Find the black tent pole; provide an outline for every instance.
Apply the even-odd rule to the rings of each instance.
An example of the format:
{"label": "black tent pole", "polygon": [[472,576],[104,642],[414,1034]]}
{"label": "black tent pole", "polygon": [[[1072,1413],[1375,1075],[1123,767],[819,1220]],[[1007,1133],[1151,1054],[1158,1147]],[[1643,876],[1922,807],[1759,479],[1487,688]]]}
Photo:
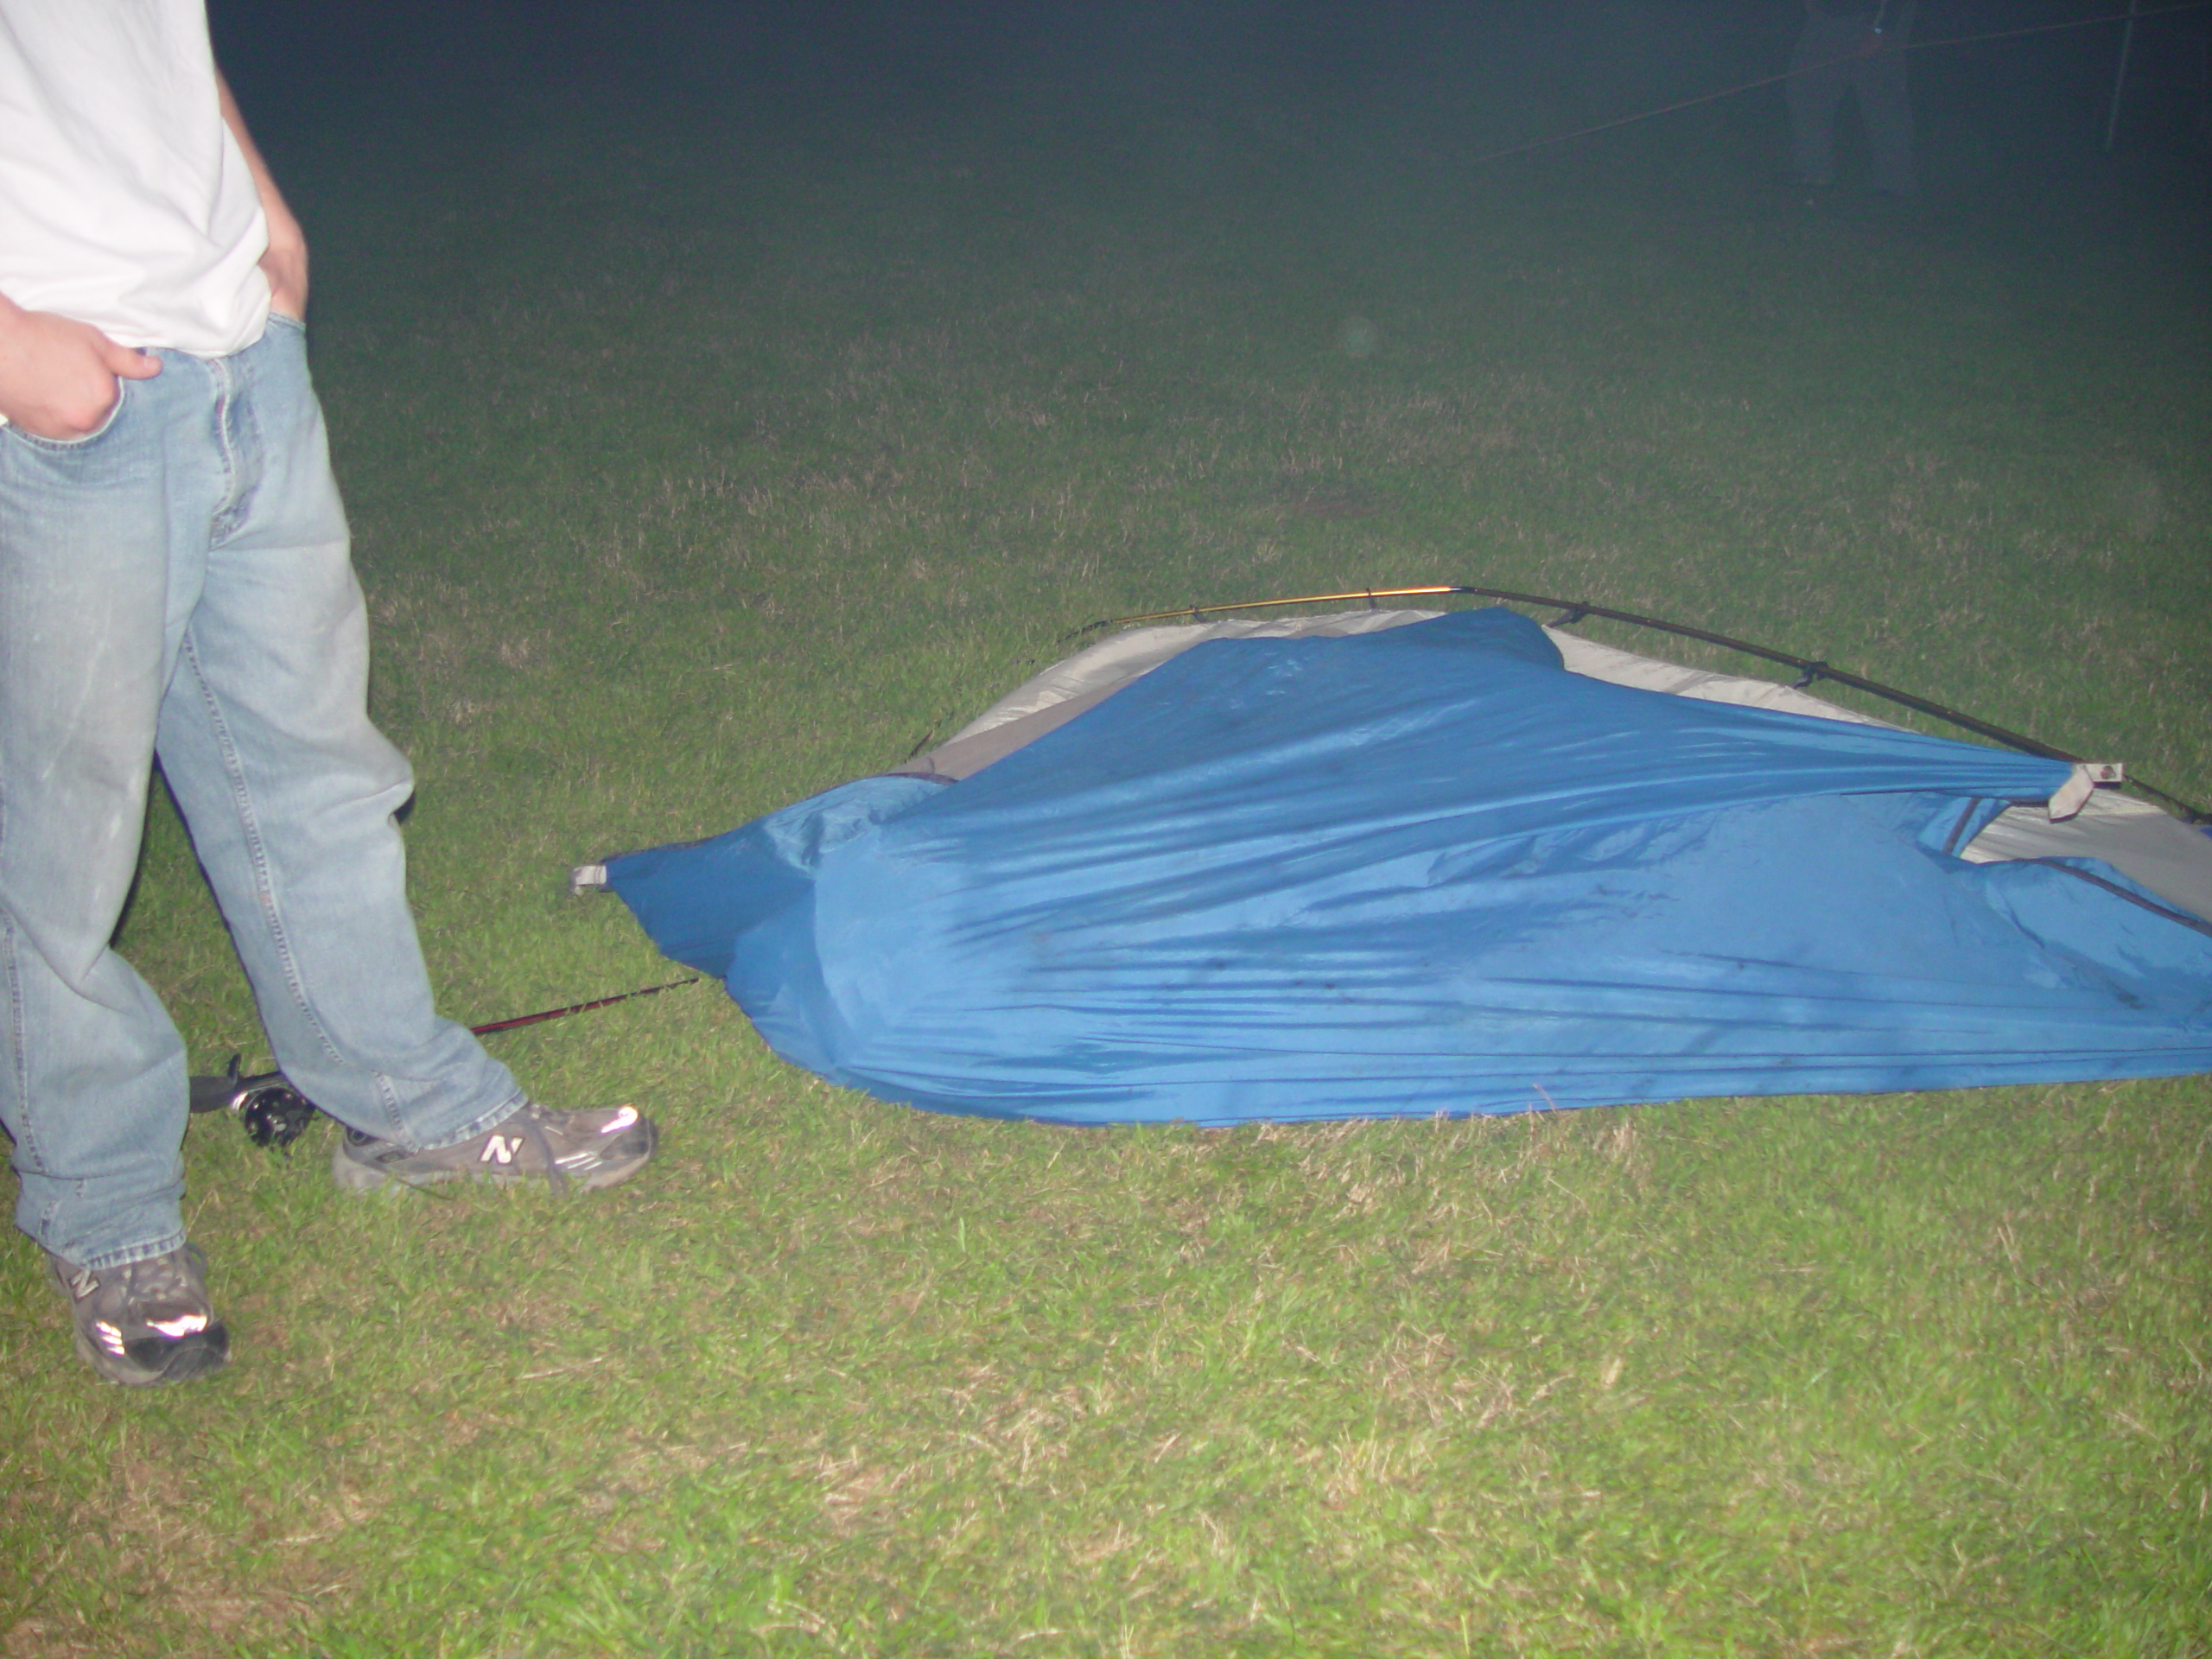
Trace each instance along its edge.
{"label": "black tent pole", "polygon": [[[1194,607],[1096,620],[1061,636],[1064,644],[1107,628],[1295,605],[1365,600],[1371,608],[1379,599],[1461,595],[1484,597],[1560,611],[1554,626],[1569,626],[1592,615],[1707,642],[1797,671],[1793,689],[1805,689],[1820,679],[1847,686],[1943,721],[2024,753],[2081,765],[2081,756],[1881,683],[1835,668],[1826,662],[1769,648],[1709,630],[1590,603],[1466,584],[1439,583],[1417,586],[1353,590]],[[2138,779],[2129,779],[2126,786],[2164,802],[2192,825],[2212,824],[2212,811],[2196,807]]]}

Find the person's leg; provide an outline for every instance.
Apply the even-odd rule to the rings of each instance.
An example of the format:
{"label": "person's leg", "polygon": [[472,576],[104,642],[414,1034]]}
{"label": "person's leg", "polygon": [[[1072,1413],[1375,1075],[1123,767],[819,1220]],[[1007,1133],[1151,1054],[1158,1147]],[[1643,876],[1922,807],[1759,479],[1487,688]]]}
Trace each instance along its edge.
{"label": "person's leg", "polygon": [[275,1057],[289,1079],[318,1106],[355,1130],[411,1148],[445,1145],[493,1128],[521,1106],[523,1091],[465,1029],[436,1015],[404,888],[404,849],[393,815],[412,791],[408,766],[367,718],[367,622],[298,325],[277,317],[260,344],[210,367],[226,382],[220,417],[232,468],[158,722],[158,754],[246,969]]}
{"label": "person's leg", "polygon": [[404,849],[391,815],[410,791],[406,764],[368,723],[366,622],[297,325],[278,319],[262,344],[220,365],[235,384],[223,424],[237,461],[234,494],[219,515],[203,576],[159,722],[159,753],[248,971],[276,1056],[293,1083],[347,1128],[333,1146],[333,1175],[349,1192],[474,1178],[588,1192],[626,1180],[653,1155],[655,1125],[630,1106],[556,1113],[524,1099],[512,1077],[462,1027],[436,1017],[405,896]]}
{"label": "person's leg", "polygon": [[1855,79],[1860,112],[1866,131],[1874,188],[1897,197],[1910,197],[1916,192],[1916,182],[1913,162],[1913,124],[1908,91],[1908,60],[1902,52],[1891,48],[1864,61]]}
{"label": "person's leg", "polygon": [[1841,104],[1851,86],[1852,55],[1866,30],[1856,20],[1808,16],[1793,54],[1787,88],[1795,176],[1799,183],[1824,187],[1834,180],[1834,129]]}
{"label": "person's leg", "polygon": [[176,1251],[182,1243],[181,1145],[186,1118],[186,1058],[175,1032],[148,987],[109,946],[136,871],[165,667],[164,640],[180,606],[168,579],[180,524],[207,513],[207,494],[189,454],[195,389],[187,360],[151,381],[123,383],[118,410],[102,432],[77,442],[53,442],[0,428],[0,1118],[14,1142],[18,1225],[46,1249],[86,1269],[116,1268]]}

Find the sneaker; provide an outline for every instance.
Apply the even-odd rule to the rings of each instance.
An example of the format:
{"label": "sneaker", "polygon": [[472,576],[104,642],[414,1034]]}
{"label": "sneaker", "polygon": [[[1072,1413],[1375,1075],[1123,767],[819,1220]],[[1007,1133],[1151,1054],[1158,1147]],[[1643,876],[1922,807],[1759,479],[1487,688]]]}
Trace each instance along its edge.
{"label": "sneaker", "polygon": [[566,1191],[572,1182],[582,1192],[612,1186],[629,1178],[652,1157],[657,1145],[657,1127],[632,1106],[559,1112],[527,1100],[519,1109],[489,1131],[450,1145],[411,1152],[401,1145],[346,1128],[333,1153],[333,1174],[342,1189],[358,1193],[372,1191],[391,1180],[411,1187],[467,1178],[505,1185],[543,1179],[556,1191]]}
{"label": "sneaker", "polygon": [[205,1257],[196,1247],[188,1245],[160,1256],[99,1270],[79,1266],[48,1251],[48,1260],[57,1284],[72,1307],[76,1351],[103,1378],[132,1387],[180,1382],[220,1368],[227,1358],[227,1332],[214,1315],[204,1285]]}

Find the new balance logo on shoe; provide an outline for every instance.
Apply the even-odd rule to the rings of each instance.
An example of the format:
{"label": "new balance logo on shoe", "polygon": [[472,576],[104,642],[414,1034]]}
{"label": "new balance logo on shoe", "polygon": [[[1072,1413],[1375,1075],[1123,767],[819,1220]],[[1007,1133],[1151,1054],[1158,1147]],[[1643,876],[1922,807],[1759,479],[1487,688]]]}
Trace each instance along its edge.
{"label": "new balance logo on shoe", "polygon": [[401,1145],[349,1129],[333,1150],[332,1170],[342,1188],[365,1192],[391,1182],[406,1188],[467,1177],[499,1184],[542,1181],[556,1191],[589,1191],[616,1185],[642,1167],[652,1157],[658,1137],[654,1123],[632,1106],[560,1112],[527,1100],[493,1130],[457,1142],[410,1152]]}
{"label": "new balance logo on shoe", "polygon": [[205,1260],[195,1248],[186,1245],[163,1255],[111,1268],[92,1270],[47,1253],[56,1286],[70,1302],[75,1350],[104,1379],[134,1387],[181,1381],[220,1368],[227,1357],[227,1332],[212,1313],[205,1287]]}

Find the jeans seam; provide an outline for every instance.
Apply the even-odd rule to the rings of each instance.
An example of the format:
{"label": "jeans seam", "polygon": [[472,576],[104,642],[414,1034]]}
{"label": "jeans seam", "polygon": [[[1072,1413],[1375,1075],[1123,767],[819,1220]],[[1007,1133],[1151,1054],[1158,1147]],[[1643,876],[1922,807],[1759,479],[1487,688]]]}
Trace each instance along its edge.
{"label": "jeans seam", "polygon": [[[35,1163],[42,1163],[40,1141],[30,1109],[26,1039],[19,965],[19,931],[12,918],[0,912],[0,977],[5,980],[14,1096],[21,1106],[12,1128],[18,1148]],[[122,1247],[83,1262],[72,1260],[72,1265],[100,1271],[164,1255],[183,1246],[186,1236],[180,1228],[156,1241]],[[39,1207],[35,1227],[24,1229],[40,1247],[59,1256],[48,1243],[54,1224],[67,1200],[86,1198],[88,1183],[81,1179],[67,1183],[68,1192]]]}
{"label": "jeans seam", "polygon": [[[253,876],[257,906],[280,964],[287,990],[304,1022],[314,1031],[327,1058],[340,1065],[346,1062],[319,1017],[302,981],[276,893],[253,797],[223,711],[201,668],[189,630],[180,645],[180,656],[191,671],[194,694],[203,705],[219,753]],[[386,1100],[387,1110],[396,1109],[396,1102]]]}
{"label": "jeans seam", "polygon": [[238,456],[241,449],[236,440],[234,423],[239,404],[237,381],[227,359],[215,359],[209,367],[219,382],[214,412],[214,439],[221,461],[225,486],[222,502],[212,515],[209,531],[209,549],[224,544],[244,519],[246,504],[240,496]]}
{"label": "jeans seam", "polygon": [[4,975],[8,1007],[12,1094],[19,1105],[14,1128],[18,1142],[36,1161],[39,1140],[30,1122],[28,1063],[21,981],[17,961],[17,930],[11,916],[0,912],[0,975]]}

